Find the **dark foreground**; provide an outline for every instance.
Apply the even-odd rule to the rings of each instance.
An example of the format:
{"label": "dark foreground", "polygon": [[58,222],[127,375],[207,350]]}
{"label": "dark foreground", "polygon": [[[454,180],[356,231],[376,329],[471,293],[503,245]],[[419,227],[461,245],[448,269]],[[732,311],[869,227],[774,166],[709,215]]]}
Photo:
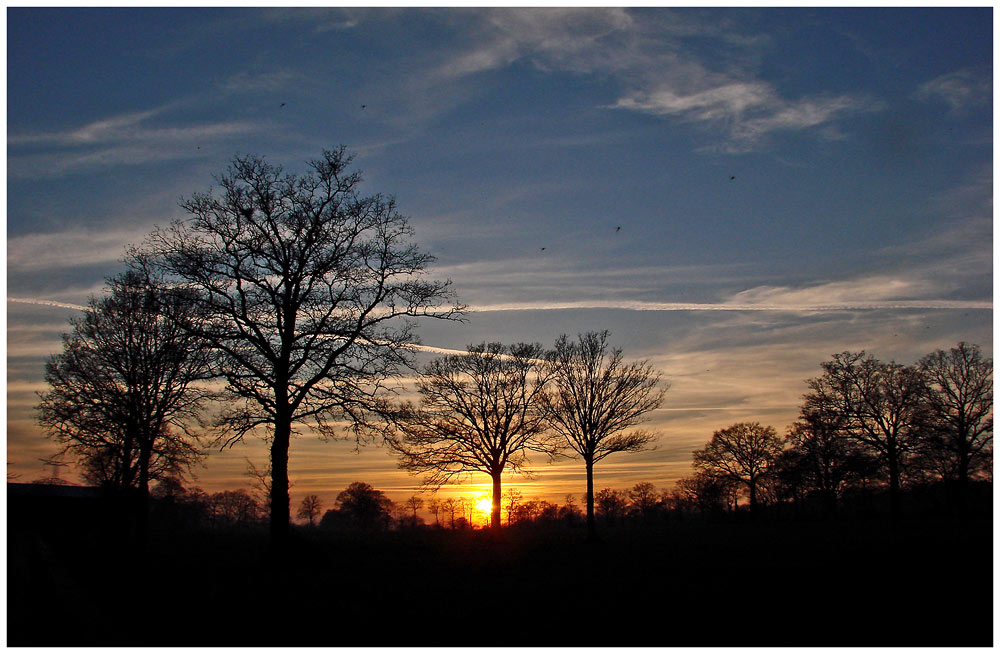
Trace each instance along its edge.
{"label": "dark foreground", "polygon": [[885,518],[773,523],[730,522],[718,524],[673,523],[603,532],[602,542],[586,543],[583,530],[561,526],[507,533],[498,541],[485,532],[433,530],[349,534],[296,530],[289,555],[277,572],[269,567],[265,531],[161,531],[152,535],[145,557],[124,556],[98,532],[63,533],[34,528],[8,530],[8,646],[196,646],[462,646],[992,646],[992,520],[988,517],[961,521],[945,518],[910,519],[892,526]]}

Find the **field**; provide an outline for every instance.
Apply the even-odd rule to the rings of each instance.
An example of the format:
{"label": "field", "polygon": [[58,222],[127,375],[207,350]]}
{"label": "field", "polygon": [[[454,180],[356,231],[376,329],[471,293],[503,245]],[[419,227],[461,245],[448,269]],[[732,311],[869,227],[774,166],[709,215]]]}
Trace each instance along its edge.
{"label": "field", "polygon": [[8,533],[8,645],[281,646],[933,646],[992,646],[992,520],[986,515],[978,519],[915,518],[892,524],[883,518],[772,522],[733,520],[714,523],[687,521],[604,529],[600,542],[587,542],[582,528],[561,525],[508,530],[498,539],[483,531],[426,529],[373,533],[335,533],[297,528],[287,558],[272,566],[263,530],[153,530],[145,556],[124,554],[98,532],[58,534],[42,529],[14,529]]}

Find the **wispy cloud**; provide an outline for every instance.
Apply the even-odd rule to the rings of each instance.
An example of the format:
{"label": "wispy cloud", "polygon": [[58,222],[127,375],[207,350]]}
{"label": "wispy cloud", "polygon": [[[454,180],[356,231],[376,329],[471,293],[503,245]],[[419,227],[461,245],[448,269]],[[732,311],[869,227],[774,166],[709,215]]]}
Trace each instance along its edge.
{"label": "wispy cloud", "polygon": [[485,312],[500,311],[547,311],[593,309],[612,309],[628,311],[753,311],[786,312],[860,311],[914,309],[963,310],[992,309],[992,302],[982,301],[947,300],[851,301],[817,304],[798,304],[789,302],[775,303],[740,303],[734,302],[712,303],[656,302],[630,301],[583,301],[572,302],[534,302],[476,305],[470,307],[471,311]]}
{"label": "wispy cloud", "polygon": [[123,257],[125,248],[129,243],[139,243],[150,230],[141,228],[122,229],[74,229],[53,233],[33,233],[7,239],[7,268],[9,273],[27,273],[110,263],[118,261]]}
{"label": "wispy cloud", "polygon": [[[815,95],[792,99],[782,97],[775,86],[755,76],[752,63],[770,42],[768,35],[748,33],[702,16],[663,11],[654,21],[640,19],[636,13],[623,8],[599,9],[536,8],[483,11],[474,44],[440,65],[433,75],[450,79],[502,68],[524,59],[541,69],[600,75],[614,80],[627,90],[609,108],[635,111],[700,125],[721,136],[724,150],[747,151],[765,144],[767,135],[783,131],[811,131],[825,139],[840,135],[833,124],[853,114],[881,110],[886,105],[869,97],[849,95]],[[692,39],[714,42],[718,47],[707,51],[689,47]]]}
{"label": "wispy cloud", "polygon": [[81,305],[40,299],[7,297],[7,301],[16,303],[55,307],[59,308],[76,309],[74,310],[86,311],[87,307]]}
{"label": "wispy cloud", "polygon": [[914,96],[918,99],[928,101],[933,100],[942,101],[947,104],[952,114],[960,114],[969,109],[988,105],[992,99],[992,77],[970,68],[966,68],[939,76],[921,85]]}
{"label": "wispy cloud", "polygon": [[50,177],[95,167],[142,164],[196,157],[199,148],[207,148],[233,137],[246,135],[260,129],[260,125],[247,121],[229,121],[195,124],[151,124],[155,119],[163,117],[179,105],[171,104],[142,112],[132,112],[109,117],[67,130],[13,134],[8,136],[9,155],[8,171],[11,176],[21,178]]}

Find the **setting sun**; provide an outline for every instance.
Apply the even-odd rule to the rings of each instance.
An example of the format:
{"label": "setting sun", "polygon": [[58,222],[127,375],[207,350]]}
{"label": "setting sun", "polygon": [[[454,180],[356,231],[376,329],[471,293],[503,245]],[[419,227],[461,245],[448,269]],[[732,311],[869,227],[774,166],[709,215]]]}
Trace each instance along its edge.
{"label": "setting sun", "polygon": [[489,497],[484,497],[476,502],[476,509],[481,512],[487,515],[491,513],[492,507],[492,501]]}

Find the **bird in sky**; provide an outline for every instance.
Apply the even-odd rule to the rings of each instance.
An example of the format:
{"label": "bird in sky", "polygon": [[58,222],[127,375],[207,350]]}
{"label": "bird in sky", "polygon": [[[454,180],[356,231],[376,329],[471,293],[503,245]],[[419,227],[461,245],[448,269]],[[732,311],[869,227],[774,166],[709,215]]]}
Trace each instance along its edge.
{"label": "bird in sky", "polygon": [[734,176],[730,176],[730,179],[731,181],[736,179],[736,177]]}
{"label": "bird in sky", "polygon": [[361,107],[364,110],[366,108],[366,104],[362,104]]}
{"label": "bird in sky", "polygon": [[546,249],[546,247],[541,247],[540,249],[541,251],[545,251]]}
{"label": "bird in sky", "polygon": [[285,104],[284,102],[280,104],[280,107],[284,107],[286,106],[286,102]]}
{"label": "bird in sky", "polygon": [[619,232],[621,230],[621,226],[617,226],[616,228],[616,232]]}

